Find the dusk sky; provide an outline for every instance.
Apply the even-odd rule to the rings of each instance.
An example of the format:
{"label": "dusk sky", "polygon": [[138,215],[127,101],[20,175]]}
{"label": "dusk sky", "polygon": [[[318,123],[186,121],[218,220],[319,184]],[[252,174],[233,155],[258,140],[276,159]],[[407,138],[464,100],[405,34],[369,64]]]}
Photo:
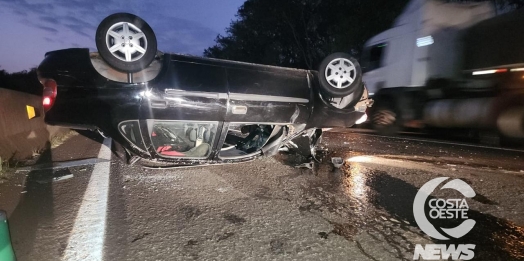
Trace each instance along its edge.
{"label": "dusk sky", "polygon": [[245,0],[157,0],[153,1],[133,0],[17,0],[0,0],[0,57],[0,68],[9,72],[15,72],[36,67],[44,57],[45,52],[58,49],[81,47],[89,48],[95,52],[95,32],[99,22],[112,13],[121,12],[127,12],[135,14],[142,18],[154,29],[158,42],[158,49],[165,52],[174,52],[198,55],[202,55],[204,49],[212,45],[217,34],[224,34],[231,21],[235,19],[236,12]]}

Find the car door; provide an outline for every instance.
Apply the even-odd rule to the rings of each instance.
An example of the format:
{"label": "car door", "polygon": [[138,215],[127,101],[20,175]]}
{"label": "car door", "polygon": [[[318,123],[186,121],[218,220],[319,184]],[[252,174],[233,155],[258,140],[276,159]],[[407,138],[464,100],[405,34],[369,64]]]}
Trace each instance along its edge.
{"label": "car door", "polygon": [[261,154],[265,145],[278,140],[283,135],[285,126],[297,124],[305,124],[310,116],[311,108],[310,101],[312,94],[309,83],[309,71],[233,62],[224,65],[227,73],[229,99],[222,136],[219,143],[220,149],[217,155],[219,160],[235,162],[251,159]]}
{"label": "car door", "polygon": [[[160,157],[181,158],[194,158],[205,159],[214,157],[221,128],[225,118],[227,106],[227,81],[224,68],[211,63],[206,63],[205,59],[176,55],[171,55],[171,61],[164,76],[149,89],[141,109],[141,119],[145,125],[144,138],[154,151],[149,151]],[[209,145],[207,154],[198,148]]]}
{"label": "car door", "polygon": [[299,70],[256,65],[243,65],[239,66],[226,67],[228,84],[229,100],[225,121],[233,123],[251,122],[252,123],[294,123],[298,121],[306,121],[310,111],[309,105],[312,93],[308,80],[308,72],[303,70]]}

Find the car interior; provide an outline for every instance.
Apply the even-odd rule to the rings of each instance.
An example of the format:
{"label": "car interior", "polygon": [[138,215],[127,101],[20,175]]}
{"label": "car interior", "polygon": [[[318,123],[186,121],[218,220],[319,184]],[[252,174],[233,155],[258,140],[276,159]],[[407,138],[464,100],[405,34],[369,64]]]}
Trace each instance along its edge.
{"label": "car interior", "polygon": [[211,151],[211,147],[217,130],[217,124],[213,123],[196,123],[174,122],[156,122],[151,133],[151,139],[156,150],[159,154],[166,157],[195,158],[200,158],[207,157]]}
{"label": "car interior", "polygon": [[273,131],[274,126],[270,125],[238,124],[231,124],[226,137],[219,154],[220,158],[232,158],[247,155],[258,151],[266,144]]}

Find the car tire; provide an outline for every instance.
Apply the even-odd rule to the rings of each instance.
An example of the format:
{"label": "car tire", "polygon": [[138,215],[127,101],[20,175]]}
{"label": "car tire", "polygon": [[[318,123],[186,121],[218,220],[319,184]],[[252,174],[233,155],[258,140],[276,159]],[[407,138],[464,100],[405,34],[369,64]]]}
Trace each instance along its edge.
{"label": "car tire", "polygon": [[98,51],[103,59],[112,67],[120,71],[132,73],[140,71],[149,66],[156,56],[157,50],[157,42],[156,37],[151,27],[143,20],[137,16],[127,13],[116,13],[105,18],[98,27],[96,33],[96,44]]}
{"label": "car tire", "polygon": [[380,134],[388,136],[396,135],[400,129],[399,119],[399,115],[397,111],[391,105],[387,104],[382,104],[373,109],[371,117],[372,128]]}
{"label": "car tire", "polygon": [[363,95],[365,90],[365,86],[362,82],[359,87],[358,85],[356,89],[353,93],[353,100],[345,107],[347,108],[354,107],[357,103],[361,101]]}
{"label": "car tire", "polygon": [[345,97],[349,95],[359,88],[362,82],[362,75],[361,68],[357,60],[346,53],[333,53],[325,58],[321,63],[319,69],[319,79],[321,91],[328,96],[335,98]]}

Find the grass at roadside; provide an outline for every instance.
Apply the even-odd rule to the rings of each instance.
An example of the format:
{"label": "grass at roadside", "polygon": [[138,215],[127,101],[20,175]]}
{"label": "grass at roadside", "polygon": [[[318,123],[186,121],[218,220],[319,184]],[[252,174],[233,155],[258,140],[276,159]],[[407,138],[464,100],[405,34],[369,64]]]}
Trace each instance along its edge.
{"label": "grass at roadside", "polygon": [[11,167],[9,163],[9,161],[7,161],[4,159],[0,157],[0,184],[7,180],[8,180],[8,174]]}
{"label": "grass at roadside", "polygon": [[66,130],[60,132],[49,140],[50,144],[50,148],[35,149],[32,154],[32,158],[27,159],[23,160],[12,160],[0,158],[0,184],[9,179],[9,178],[15,171],[18,166],[22,166],[32,162],[36,161],[41,154],[46,150],[55,148],[61,145],[66,141],[74,136],[78,135],[78,132],[71,130]]}
{"label": "grass at roadside", "polygon": [[57,135],[52,138],[51,138],[50,142],[51,146],[51,149],[55,148],[59,146],[72,137],[73,137],[79,134],[77,132],[73,130],[70,130],[60,135]]}

